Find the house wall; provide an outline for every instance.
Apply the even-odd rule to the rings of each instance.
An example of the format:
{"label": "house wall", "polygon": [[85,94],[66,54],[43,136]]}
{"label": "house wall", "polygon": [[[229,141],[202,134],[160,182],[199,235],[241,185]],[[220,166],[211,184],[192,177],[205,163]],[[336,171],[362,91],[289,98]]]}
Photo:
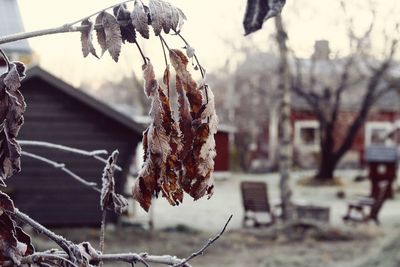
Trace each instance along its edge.
{"label": "house wall", "polygon": [[[27,103],[27,109],[25,115],[25,121],[18,139],[46,141],[91,151],[101,149],[111,152],[116,148],[120,152],[118,164],[124,168],[123,172],[116,172],[116,190],[122,193],[128,170],[132,160],[136,146],[141,136],[137,133],[71,97],[63,92],[38,78],[32,78],[24,82],[22,89]],[[8,190],[19,208],[43,224],[53,226],[91,226],[98,225],[100,221],[99,193],[82,185],[63,172],[37,160],[22,156],[22,172],[12,177],[8,182]],[[67,167],[78,175],[89,181],[96,182],[101,188],[101,180],[104,164],[91,158],[46,148],[34,147],[23,147],[26,151],[40,155],[60,163],[65,163]]]}
{"label": "house wall", "polygon": [[219,131],[215,136],[216,146],[217,155],[215,159],[215,171],[218,172],[225,172],[230,170],[229,162],[230,164],[229,155],[229,133],[227,132],[223,132]]}
{"label": "house wall", "polygon": [[[341,143],[347,134],[348,129],[356,117],[357,113],[349,111],[343,111],[339,113],[337,125],[335,128],[334,136],[335,144],[335,149],[338,149]],[[365,147],[365,124],[359,131],[350,151],[347,154],[344,159],[344,161],[354,161],[352,164],[361,164]],[[393,123],[400,118],[399,113],[392,111],[382,111],[372,110],[367,120],[367,124],[370,122],[389,122]],[[311,111],[305,110],[292,110],[291,118],[293,127],[297,121],[306,121],[317,120],[315,115]],[[297,157],[305,157],[301,147],[295,147],[295,156],[297,153]],[[314,151],[314,160],[318,160],[319,151]],[[342,163],[346,166],[346,162]]]}

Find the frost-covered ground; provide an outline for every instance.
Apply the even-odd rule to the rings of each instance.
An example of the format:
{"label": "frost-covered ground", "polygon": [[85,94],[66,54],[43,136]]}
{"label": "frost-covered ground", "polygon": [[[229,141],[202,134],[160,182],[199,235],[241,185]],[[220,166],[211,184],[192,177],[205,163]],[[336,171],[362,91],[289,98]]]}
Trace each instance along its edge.
{"label": "frost-covered ground", "polygon": [[[194,202],[187,196],[182,205],[178,207],[172,207],[162,198],[155,200],[151,213],[153,217],[155,227],[159,229],[180,224],[188,225],[194,228],[206,231],[216,231],[220,229],[230,214],[234,215],[229,227],[231,229],[237,229],[241,227],[241,223],[243,211],[239,186],[241,181],[263,181],[268,184],[271,203],[279,203],[279,174],[273,174],[251,175],[247,174],[234,174],[226,179],[216,181],[214,196],[210,200],[202,199]],[[335,226],[339,226],[343,225],[341,217],[346,213],[346,199],[339,199],[335,196],[339,190],[345,191],[347,200],[356,194],[368,195],[369,191],[369,181],[354,182],[353,178],[360,174],[358,171],[344,170],[336,173],[342,180],[344,185],[340,187],[327,186],[323,187],[305,187],[297,184],[298,180],[312,175],[313,171],[292,172],[291,181],[293,192],[293,200],[298,203],[312,204],[326,206],[330,206],[330,212],[331,224]],[[400,199],[386,201],[380,216],[383,226],[393,226],[400,223]],[[149,215],[142,211],[140,207],[136,207],[137,215],[134,220],[144,222],[149,219]]]}
{"label": "frost-covered ground", "polygon": [[[235,216],[226,233],[203,255],[192,261],[192,267],[218,267],[222,266],[239,267],[400,267],[400,202],[398,194],[396,200],[389,200],[382,209],[381,217],[382,225],[378,227],[373,224],[354,227],[344,225],[341,220],[346,208],[345,200],[335,197],[338,190],[345,190],[347,197],[356,194],[368,194],[369,182],[354,183],[353,179],[358,173],[354,171],[343,171],[336,174],[343,179],[344,187],[300,187],[296,182],[300,178],[310,176],[312,172],[296,172],[292,174],[292,186],[294,193],[294,200],[298,202],[331,206],[331,222],[338,230],[333,231],[333,236],[341,235],[344,239],[334,241],[328,238],[317,238],[307,235],[300,241],[291,241],[282,236],[271,238],[267,229],[251,230],[241,230],[242,208],[239,186],[241,180],[267,181],[271,199],[279,199],[278,178],[277,174],[265,175],[234,175],[228,179],[216,181],[216,193],[211,200],[201,200],[194,203],[188,197],[180,208],[171,207],[162,199],[156,200],[153,211],[156,230],[147,231],[134,227],[126,227],[108,228],[106,238],[106,252],[145,252],[158,255],[168,254],[180,257],[186,257],[201,247],[215,232],[219,231],[231,212]],[[56,229],[57,232],[76,242],[89,241],[95,246],[98,242],[98,229]],[[44,238],[36,237],[37,250],[47,249],[54,245]],[[181,231],[163,229],[174,226],[181,224],[202,230],[196,231],[180,227]],[[145,221],[149,217],[137,208],[140,216],[135,221]],[[122,263],[104,266],[122,267],[127,265]]]}

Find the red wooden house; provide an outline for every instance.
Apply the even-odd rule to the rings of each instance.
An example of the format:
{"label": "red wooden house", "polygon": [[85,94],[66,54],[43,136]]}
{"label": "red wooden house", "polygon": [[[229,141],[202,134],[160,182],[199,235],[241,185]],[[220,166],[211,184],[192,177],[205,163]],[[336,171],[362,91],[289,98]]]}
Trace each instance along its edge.
{"label": "red wooden house", "polygon": [[[365,148],[371,145],[391,144],[395,141],[386,137],[400,122],[400,96],[395,92],[389,92],[378,101],[371,111],[365,124],[359,131],[353,145],[351,150],[345,155],[340,164],[342,167],[359,165],[362,161]],[[319,151],[319,123],[309,106],[298,97],[292,97],[292,112],[291,117],[293,128],[293,136],[295,163],[302,167],[312,167],[318,159]],[[337,125],[335,128],[335,141],[336,147],[340,145],[350,125],[357,114],[357,102],[352,101],[348,101],[341,108]]]}

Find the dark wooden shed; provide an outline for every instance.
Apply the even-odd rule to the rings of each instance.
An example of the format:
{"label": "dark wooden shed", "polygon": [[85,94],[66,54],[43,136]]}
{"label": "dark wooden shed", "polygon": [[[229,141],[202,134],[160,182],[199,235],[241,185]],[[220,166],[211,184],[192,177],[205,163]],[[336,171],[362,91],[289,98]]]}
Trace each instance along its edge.
{"label": "dark wooden shed", "polygon": [[[142,131],[142,126],[125,116],[81,91],[76,89],[38,67],[34,67],[27,71],[27,77],[23,82],[22,91],[27,103],[27,109],[25,115],[25,121],[19,136],[19,140],[30,140],[45,141],[91,151],[101,149],[111,152],[117,148],[120,153],[117,164],[124,170],[116,172],[116,187],[118,192],[122,192],[134,157],[137,145],[141,141]],[[99,224],[100,220],[99,193],[79,183],[60,170],[52,167],[45,163],[22,155],[22,171],[8,180],[8,186],[6,190],[10,193],[18,208],[43,224],[51,226],[94,226]],[[22,147],[27,151],[53,160],[60,163],[65,163],[67,168],[89,181],[97,182],[100,187],[104,164],[91,158],[53,149],[38,147]]]}

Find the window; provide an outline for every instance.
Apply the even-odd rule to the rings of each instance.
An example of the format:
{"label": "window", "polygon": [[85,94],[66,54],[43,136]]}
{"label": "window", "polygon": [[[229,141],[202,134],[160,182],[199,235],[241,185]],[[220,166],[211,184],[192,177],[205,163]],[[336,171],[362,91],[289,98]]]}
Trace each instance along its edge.
{"label": "window", "polygon": [[319,124],[317,121],[313,120],[306,120],[302,121],[296,121],[295,124],[295,131],[294,142],[297,147],[301,149],[303,149],[315,151],[319,150],[319,140],[320,136],[319,129]]}
{"label": "window", "polygon": [[366,147],[372,145],[386,145],[390,143],[390,139],[386,137],[393,128],[393,124],[390,122],[367,122],[365,130],[365,145]]}

